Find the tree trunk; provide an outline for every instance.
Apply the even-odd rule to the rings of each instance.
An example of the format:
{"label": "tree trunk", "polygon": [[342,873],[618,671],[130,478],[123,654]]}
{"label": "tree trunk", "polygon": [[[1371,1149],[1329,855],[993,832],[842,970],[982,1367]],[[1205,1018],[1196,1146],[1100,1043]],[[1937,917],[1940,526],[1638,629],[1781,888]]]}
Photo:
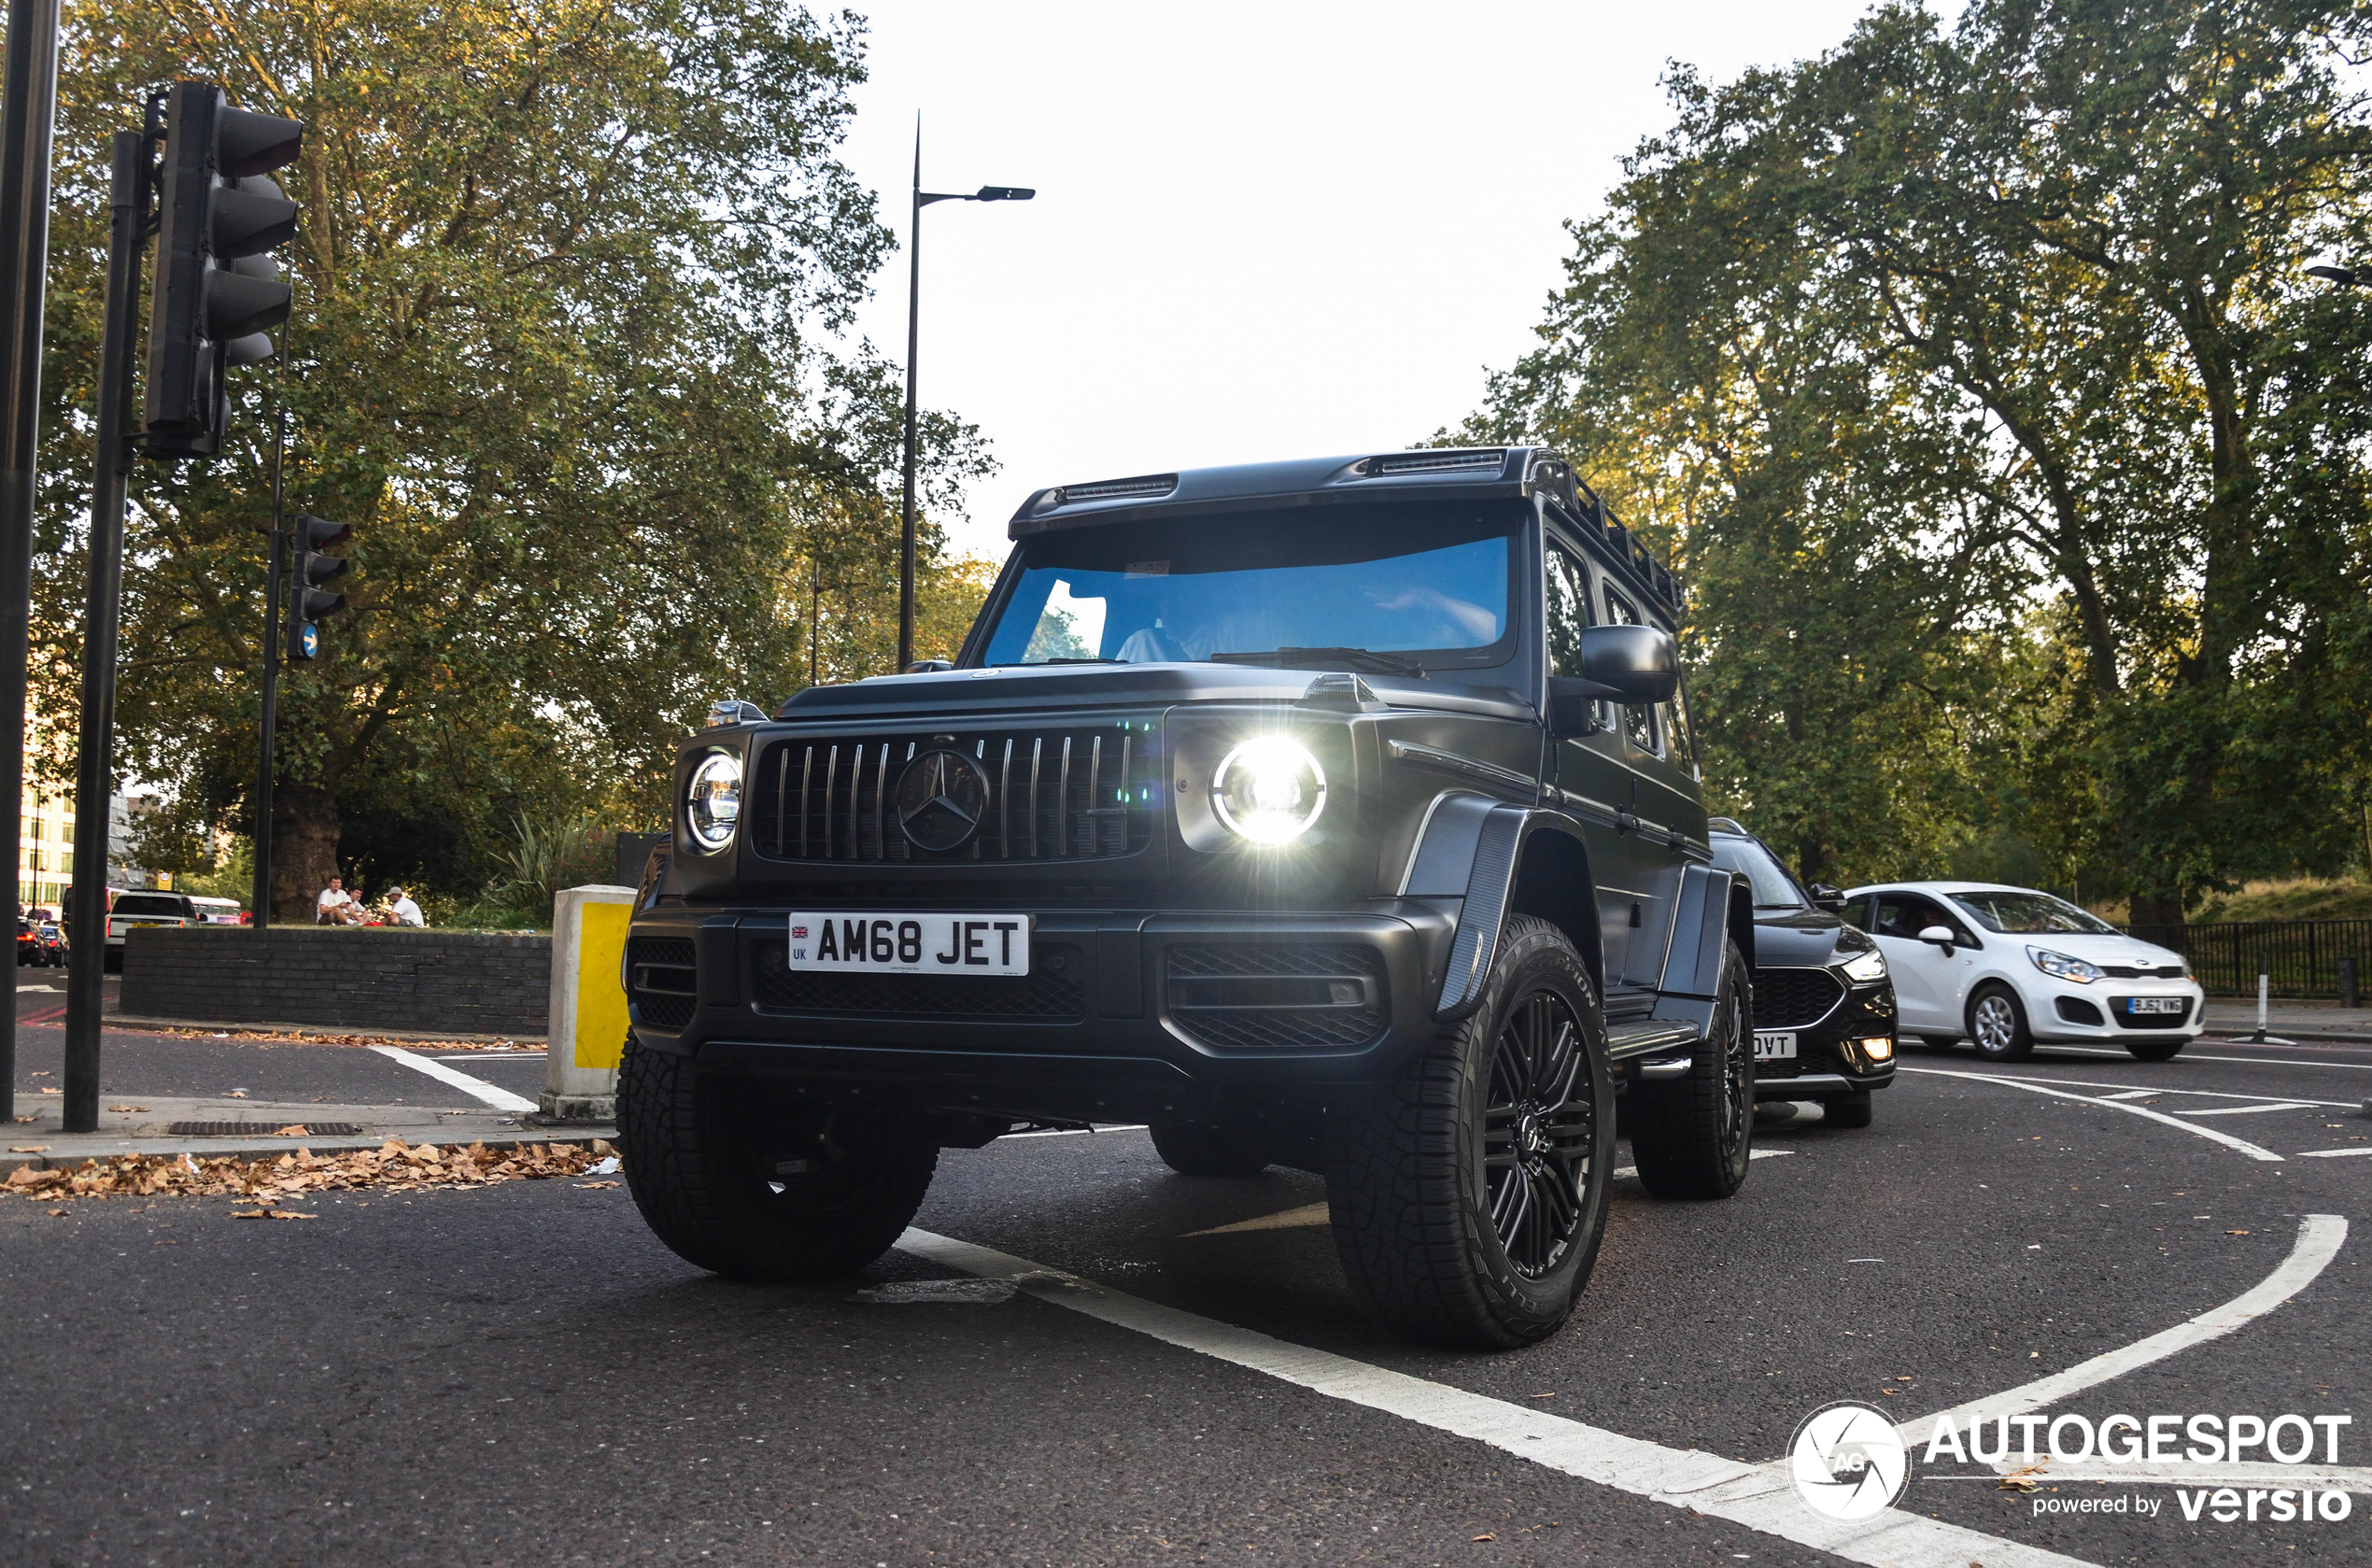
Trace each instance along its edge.
{"label": "tree trunk", "polygon": [[2135,925],[2181,925],[2185,924],[2183,898],[2179,895],[2134,893],[2129,900],[2128,924]]}
{"label": "tree trunk", "polygon": [[273,920],[281,924],[311,924],[316,919],[318,896],[332,876],[338,874],[337,852],[339,834],[334,795],[321,787],[280,785],[275,789],[272,879]]}

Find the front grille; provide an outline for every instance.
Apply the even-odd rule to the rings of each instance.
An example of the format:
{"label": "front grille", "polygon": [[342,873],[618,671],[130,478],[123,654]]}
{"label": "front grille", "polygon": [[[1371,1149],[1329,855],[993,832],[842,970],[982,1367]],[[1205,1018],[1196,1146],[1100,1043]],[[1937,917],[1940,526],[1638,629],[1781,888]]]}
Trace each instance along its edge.
{"label": "front grille", "polygon": [[1032,943],[1030,974],[1020,976],[963,976],[843,973],[787,968],[785,941],[756,942],[753,951],[754,1001],[769,1011],[854,1014],[915,1018],[999,1018],[1073,1021],[1085,1015],[1085,953],[1077,945],[1054,942]]}
{"label": "front grille", "polygon": [[2145,968],[2130,965],[2099,965],[2101,974],[2110,978],[2178,979],[2182,977],[2186,971],[2173,966]]}
{"label": "front grille", "polygon": [[[1152,720],[1127,718],[1072,727],[913,735],[792,739],[769,744],[760,757],[745,809],[754,844],[763,857],[790,861],[1026,862],[1108,859],[1139,851],[1151,841],[1163,773]],[[899,826],[896,797],[900,776],[918,753],[950,748],[975,759],[987,778],[976,829],[954,848],[936,852],[911,841]]]}
{"label": "front grille", "polygon": [[1172,1021],[1201,1044],[1221,1051],[1338,1050],[1359,1047],[1375,1038],[1390,1019],[1381,960],[1373,949],[1362,946],[1174,946],[1167,951],[1165,995]]}
{"label": "front grille", "polygon": [[2110,999],[2111,1013],[2119,1025],[2128,1029],[2171,1029],[2183,1027],[2187,1024],[2190,1009],[2187,1000],[2181,1011],[2174,1013],[2135,1014],[2130,1010],[2131,996],[2117,996]]}
{"label": "front grille", "polygon": [[639,1021],[655,1028],[676,1030],[689,1023],[697,1008],[698,974],[695,944],[689,938],[635,937],[629,940],[628,959],[628,995]]}
{"label": "front grille", "polygon": [[1753,976],[1753,1023],[1756,1028],[1800,1028],[1818,1022],[1833,1010],[1845,992],[1838,979],[1826,968],[1759,968]]}

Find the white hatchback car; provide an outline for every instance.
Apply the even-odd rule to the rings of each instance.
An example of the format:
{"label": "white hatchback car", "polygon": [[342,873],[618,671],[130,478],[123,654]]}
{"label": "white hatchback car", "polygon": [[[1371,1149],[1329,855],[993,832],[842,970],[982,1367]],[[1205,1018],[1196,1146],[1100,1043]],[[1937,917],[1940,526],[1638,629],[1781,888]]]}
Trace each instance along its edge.
{"label": "white hatchback car", "polygon": [[2073,904],[2040,891],[1978,883],[1922,882],[1866,886],[1847,892],[1844,917],[1872,935],[1886,958],[1897,994],[1900,1030],[1941,1050],[1967,1037],[1983,1056],[2008,1061],[2026,1056],[2037,1042],[2119,1044],[2142,1061],[2168,1060],[2203,1029],[2204,995],[2181,955],[2130,937]]}

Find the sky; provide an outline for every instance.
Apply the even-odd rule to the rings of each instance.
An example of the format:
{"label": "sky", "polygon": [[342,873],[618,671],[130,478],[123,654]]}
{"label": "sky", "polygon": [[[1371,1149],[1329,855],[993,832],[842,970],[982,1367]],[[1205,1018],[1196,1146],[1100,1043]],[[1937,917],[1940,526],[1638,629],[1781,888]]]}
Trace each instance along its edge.
{"label": "sky", "polygon": [[[1843,39],[1867,0],[1669,0],[1645,5],[1318,3],[1154,5],[862,0],[869,69],[843,155],[905,245],[916,116],[922,117],[924,188],[967,192],[986,183],[1037,188],[1030,203],[938,203],[924,214],[920,400],[978,424],[999,465],[948,522],[957,548],[1002,559],[1007,518],[1043,486],[1228,462],[1399,449],[1459,420],[1479,403],[1486,373],[1526,353],[1572,245],[1561,225],[1595,218],[1626,154],[1673,120],[1661,78],[1676,60],[1716,80],[1819,54]],[[908,262],[901,247],[854,329],[894,360],[904,361]]]}

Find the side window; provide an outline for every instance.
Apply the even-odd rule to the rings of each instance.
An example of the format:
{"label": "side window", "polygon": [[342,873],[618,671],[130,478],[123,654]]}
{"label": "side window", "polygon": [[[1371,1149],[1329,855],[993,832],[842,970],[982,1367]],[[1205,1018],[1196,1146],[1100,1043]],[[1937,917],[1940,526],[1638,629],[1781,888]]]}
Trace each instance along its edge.
{"label": "side window", "polygon": [[1684,677],[1672,700],[1660,707],[1661,720],[1672,745],[1673,761],[1693,776],[1701,777],[1695,749],[1693,728],[1688,716]]}
{"label": "side window", "polygon": [[1581,674],[1580,634],[1591,622],[1587,573],[1578,559],[1552,539],[1545,554],[1545,569],[1549,673],[1559,676],[1576,677]]}
{"label": "side window", "polygon": [[1915,939],[1919,931],[1928,925],[1941,923],[1941,912],[1927,899],[1914,894],[1878,895],[1875,899],[1876,919],[1871,928],[1874,934],[1899,938]]}
{"label": "side window", "polygon": [[[1657,755],[1661,751],[1657,731],[1655,708],[1647,705],[1631,705],[1621,708],[1623,729],[1631,743],[1640,751]],[[1609,620],[1613,624],[1631,625],[1642,624],[1643,618],[1632,605],[1610,586],[1604,594]]]}

